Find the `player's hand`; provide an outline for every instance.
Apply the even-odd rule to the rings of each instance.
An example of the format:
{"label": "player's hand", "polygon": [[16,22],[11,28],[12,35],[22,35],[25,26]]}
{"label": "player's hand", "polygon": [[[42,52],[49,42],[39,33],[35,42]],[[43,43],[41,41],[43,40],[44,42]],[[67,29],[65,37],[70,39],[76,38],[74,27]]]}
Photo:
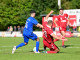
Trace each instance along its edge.
{"label": "player's hand", "polygon": [[43,25],[42,25],[38,23],[36,26],[42,28],[43,28]]}
{"label": "player's hand", "polygon": [[43,28],[42,24],[41,26],[38,27]]}
{"label": "player's hand", "polygon": [[55,11],[51,10],[50,13],[53,13]]}
{"label": "player's hand", "polygon": [[56,27],[59,27],[57,24]]}
{"label": "player's hand", "polygon": [[44,28],[42,25],[41,28]]}

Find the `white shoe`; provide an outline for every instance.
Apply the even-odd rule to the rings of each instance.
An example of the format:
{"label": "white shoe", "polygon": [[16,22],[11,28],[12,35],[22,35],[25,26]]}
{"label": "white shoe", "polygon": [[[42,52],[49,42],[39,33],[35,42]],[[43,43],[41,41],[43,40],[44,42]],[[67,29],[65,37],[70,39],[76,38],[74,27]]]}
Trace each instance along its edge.
{"label": "white shoe", "polygon": [[16,46],[14,46],[12,52],[13,55],[16,49]]}
{"label": "white shoe", "polygon": [[39,51],[37,52],[35,51],[34,53],[41,53]]}

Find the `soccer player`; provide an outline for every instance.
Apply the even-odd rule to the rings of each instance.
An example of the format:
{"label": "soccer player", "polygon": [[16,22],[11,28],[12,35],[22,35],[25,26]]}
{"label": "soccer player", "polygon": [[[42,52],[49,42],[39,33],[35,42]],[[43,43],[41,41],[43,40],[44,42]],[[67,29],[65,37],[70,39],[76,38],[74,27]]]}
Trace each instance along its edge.
{"label": "soccer player", "polygon": [[[65,39],[65,34],[66,28],[69,22],[68,21],[68,17],[67,19],[68,15],[67,14],[63,14],[63,9],[60,9],[59,13],[61,14],[55,18],[57,19],[54,20],[54,24],[55,23],[58,28],[59,26],[60,31],[62,35],[62,37],[63,35]],[[64,41],[62,41],[62,47],[65,48],[66,48],[64,44]],[[55,21],[58,21],[59,23],[58,25]]]}
{"label": "soccer player", "polygon": [[39,50],[39,37],[37,37],[37,35],[33,33],[33,25],[37,25],[35,26],[42,28],[44,27],[42,25],[38,23],[38,21],[34,18],[36,13],[34,10],[31,10],[30,15],[31,15],[26,21],[25,28],[24,26],[23,34],[24,42],[19,44],[19,45],[13,47],[12,54],[16,51],[15,50],[19,48],[20,47],[24,46],[28,44],[29,39],[32,39],[33,41],[36,40],[36,49],[35,53],[40,53]]}
{"label": "soccer player", "polygon": [[52,20],[48,20],[48,17],[51,16],[49,15],[53,13],[53,11],[50,11],[50,12],[46,17],[44,21],[43,27],[44,25],[43,32],[43,40],[44,48],[45,50],[47,46],[50,50],[51,51],[43,51],[43,53],[58,53],[59,51],[58,47],[54,44],[54,39],[52,38],[55,38],[59,40],[67,41],[67,39],[63,39],[62,37],[58,37],[53,33],[52,24],[53,23]]}

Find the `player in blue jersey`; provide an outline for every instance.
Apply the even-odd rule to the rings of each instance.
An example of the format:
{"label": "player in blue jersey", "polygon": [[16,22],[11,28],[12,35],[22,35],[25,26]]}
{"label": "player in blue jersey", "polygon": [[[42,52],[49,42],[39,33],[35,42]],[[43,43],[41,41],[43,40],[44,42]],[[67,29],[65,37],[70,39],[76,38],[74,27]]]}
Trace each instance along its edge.
{"label": "player in blue jersey", "polygon": [[23,33],[24,42],[19,44],[19,45],[13,47],[12,54],[16,51],[15,50],[19,48],[20,47],[24,46],[28,44],[29,39],[36,40],[36,49],[35,53],[39,53],[39,37],[37,37],[37,35],[33,33],[33,25],[37,25],[35,26],[42,28],[44,27],[40,24],[38,22],[34,17],[35,17],[35,13],[37,13],[33,10],[32,9],[30,13],[31,15],[26,21],[26,22]]}

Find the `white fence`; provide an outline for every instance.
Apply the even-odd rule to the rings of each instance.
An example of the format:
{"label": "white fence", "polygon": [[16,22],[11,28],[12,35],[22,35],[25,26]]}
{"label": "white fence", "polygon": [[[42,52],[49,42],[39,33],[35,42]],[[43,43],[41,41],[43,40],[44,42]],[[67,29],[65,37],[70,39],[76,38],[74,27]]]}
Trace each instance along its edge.
{"label": "white fence", "polygon": [[[1,31],[0,32],[0,37],[23,37],[23,36],[20,31],[14,31],[11,35],[11,32],[3,31],[5,32]],[[38,37],[42,37],[42,31],[35,31],[32,33],[35,33]],[[73,36],[80,37],[80,33],[73,33]],[[54,31],[55,36],[56,34],[55,33],[57,32]],[[59,35],[58,32],[57,35]],[[68,35],[67,32],[66,34]]]}
{"label": "white fence", "polygon": [[[15,31],[17,32],[14,31],[11,35],[11,32],[3,31],[5,32],[1,31],[0,33],[0,37],[23,37],[23,36],[20,31]],[[40,31],[36,31],[32,32],[35,33],[38,37],[42,37],[42,32]]]}

